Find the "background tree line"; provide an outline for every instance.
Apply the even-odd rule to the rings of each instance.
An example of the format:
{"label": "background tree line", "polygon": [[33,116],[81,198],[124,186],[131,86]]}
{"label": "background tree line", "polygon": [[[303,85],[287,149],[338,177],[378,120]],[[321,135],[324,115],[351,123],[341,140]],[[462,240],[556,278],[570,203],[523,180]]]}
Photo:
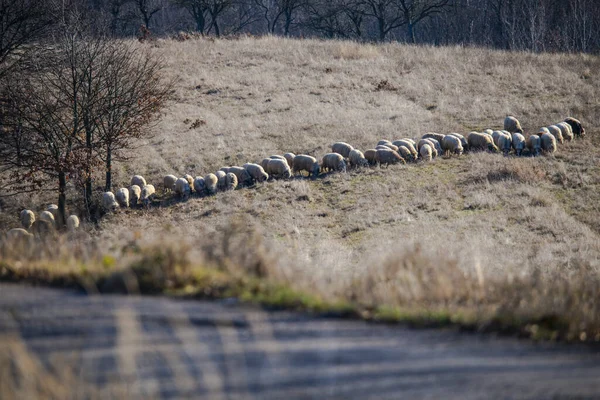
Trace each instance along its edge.
{"label": "background tree line", "polygon": [[395,41],[441,45],[455,44],[484,46],[512,50],[582,52],[597,53],[600,49],[600,2],[596,0],[71,0],[73,6],[86,9],[86,15],[110,28],[111,34],[118,36],[136,35],[142,24],[156,35],[168,35],[182,30],[217,36],[241,33],[333,38],[346,38],[364,41]]}

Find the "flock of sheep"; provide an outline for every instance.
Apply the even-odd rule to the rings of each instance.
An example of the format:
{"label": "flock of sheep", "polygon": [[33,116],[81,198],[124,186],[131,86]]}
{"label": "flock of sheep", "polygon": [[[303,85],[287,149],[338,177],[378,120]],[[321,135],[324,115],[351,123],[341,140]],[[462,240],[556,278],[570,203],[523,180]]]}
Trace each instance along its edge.
{"label": "flock of sheep", "polygon": [[[227,191],[272,179],[288,179],[298,174],[316,177],[322,172],[346,172],[347,168],[355,168],[411,162],[429,161],[438,156],[460,155],[468,151],[486,151],[508,155],[512,150],[517,157],[527,153],[531,156],[554,153],[557,149],[557,142],[572,141],[575,136],[582,137],[586,134],[579,120],[570,117],[559,123],[542,128],[536,133],[525,136],[520,123],[515,117],[509,116],[504,119],[504,130],[487,129],[482,132],[471,132],[464,136],[457,133],[444,134],[427,133],[417,140],[407,138],[394,141],[380,140],[376,147],[363,152],[344,142],[337,142],[332,145],[332,152],[324,155],[320,163],[314,156],[289,154],[271,156],[262,160],[260,164],[248,163],[242,166],[224,167],[215,173],[210,173],[204,177],[187,175],[179,178],[173,175],[168,175],[163,178],[163,192],[171,192],[179,198],[187,198],[193,193],[201,196],[214,194],[220,191]],[[155,186],[147,183],[142,176],[134,175],[129,188],[121,188],[115,192],[103,192],[102,205],[105,211],[112,212],[120,208],[135,207],[141,204],[146,207],[150,205],[156,193]],[[43,235],[55,229],[55,221],[58,211],[57,205],[51,205],[36,218],[32,210],[23,210],[20,215],[23,228],[13,228],[6,233],[8,238],[19,238]],[[79,219],[75,214],[67,217],[67,228],[70,233],[76,231],[79,226]]]}

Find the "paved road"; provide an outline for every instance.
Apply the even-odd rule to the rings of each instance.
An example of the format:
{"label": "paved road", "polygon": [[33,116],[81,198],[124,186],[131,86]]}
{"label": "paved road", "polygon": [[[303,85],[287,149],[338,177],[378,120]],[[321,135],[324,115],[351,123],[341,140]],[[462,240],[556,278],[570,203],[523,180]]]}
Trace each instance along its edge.
{"label": "paved road", "polygon": [[[418,330],[282,312],[268,312],[220,302],[181,301],[156,297],[90,296],[74,292],[1,284],[0,289],[0,397],[10,395],[4,371],[21,368],[27,370],[27,376],[44,375],[54,393],[60,393],[60,385],[74,398],[81,398],[90,390],[97,390],[103,397],[144,398],[269,399],[408,399],[427,398],[438,399],[517,398],[521,399],[600,398],[600,352],[586,346],[561,346],[533,343],[521,340],[440,330]],[[21,392],[14,397],[30,398]]]}

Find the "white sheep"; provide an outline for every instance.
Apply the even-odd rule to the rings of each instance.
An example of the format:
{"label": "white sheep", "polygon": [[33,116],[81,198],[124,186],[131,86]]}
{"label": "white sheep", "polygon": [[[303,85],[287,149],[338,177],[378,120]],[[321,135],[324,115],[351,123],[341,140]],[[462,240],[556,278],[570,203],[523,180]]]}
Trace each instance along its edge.
{"label": "white sheep", "polygon": [[[232,166],[234,167],[229,167],[228,171],[225,172],[230,173],[234,173],[232,174],[236,175],[237,181],[236,188],[238,185],[242,186],[246,186],[251,185],[253,180],[251,176],[245,168],[237,166]],[[287,164],[287,159],[286,162]]]}
{"label": "white sheep", "polygon": [[187,180],[189,187],[190,185],[190,189],[193,185],[193,177],[191,175],[187,174],[186,174],[182,177]]}
{"label": "white sheep", "polygon": [[433,132],[429,132],[420,137],[423,139],[428,139],[426,138],[433,139],[439,143],[441,146],[441,143],[445,135]]}
{"label": "white sheep", "polygon": [[194,178],[193,185],[194,192],[200,195],[202,195],[205,193],[206,189],[205,179],[202,177],[198,176]]}
{"label": "white sheep", "polygon": [[407,161],[416,161],[416,159],[411,152],[406,146],[402,146],[398,147],[398,154]]}
{"label": "white sheep", "polygon": [[556,144],[556,140],[554,136],[550,133],[545,132],[540,136],[541,142],[541,146],[542,150],[546,153],[552,153],[556,152],[557,145]]}
{"label": "white sheep", "polygon": [[204,177],[205,189],[207,195],[212,195],[216,193],[217,189],[218,181],[218,177],[214,174],[210,173]]}
{"label": "white sheep", "polygon": [[116,200],[115,196],[112,192],[108,191],[103,193],[102,200],[103,209],[108,212],[112,212],[116,211],[119,207],[119,203]]}
{"label": "white sheep", "polygon": [[286,160],[288,164],[291,169],[293,168],[293,161],[296,156],[295,155],[295,154],[288,152],[289,153],[285,153],[283,156]]}
{"label": "white sheep", "polygon": [[115,195],[116,200],[118,203],[120,207],[125,207],[125,208],[129,207],[129,190],[126,188],[119,188]]}
{"label": "white sheep", "polygon": [[540,136],[531,134],[527,139],[527,146],[531,155],[537,156],[540,154],[541,150],[541,140]]}
{"label": "white sheep", "polygon": [[368,162],[370,165],[374,165],[377,163],[376,158],[377,149],[369,149],[364,152],[364,154],[365,158]]}
{"label": "white sheep", "polygon": [[425,161],[431,161],[432,159],[433,149],[430,144],[424,143],[420,148],[420,154],[421,158]]}
{"label": "white sheep", "polygon": [[393,144],[391,141],[385,140],[380,140],[377,144],[377,146],[381,145],[385,146]]}
{"label": "white sheep", "polygon": [[361,151],[357,149],[353,149],[349,154],[349,163],[351,167],[368,167],[369,163],[362,152]]}
{"label": "white sheep", "polygon": [[137,205],[141,196],[141,190],[140,186],[136,185],[133,185],[129,188],[130,192],[130,207],[138,206]]}
{"label": "white sheep", "polygon": [[416,160],[418,156],[418,152],[416,148],[416,143],[411,139],[400,139],[402,140],[397,140],[392,143],[393,144],[399,148],[403,146],[407,148],[411,153],[414,159]]}
{"label": "white sheep", "polygon": [[47,206],[46,211],[49,211],[54,217],[56,219],[58,218],[58,214],[59,210],[58,205],[54,204],[51,204]]}
{"label": "white sheep", "polygon": [[468,135],[467,139],[470,149],[475,150],[479,150],[483,151],[487,150],[496,153],[500,151],[494,143],[492,136],[485,133],[472,132]]}
{"label": "white sheep", "polygon": [[293,160],[292,168],[292,172],[295,176],[298,172],[302,175],[302,171],[306,171],[309,176],[316,178],[319,174],[320,170],[320,166],[316,158],[309,155],[300,154],[296,156]]}
{"label": "white sheep", "polygon": [[399,163],[403,164],[407,163],[405,161],[397,152],[390,149],[378,149],[376,153],[376,160],[380,165],[385,165],[389,168],[389,164],[395,164]]}
{"label": "white sheep", "polygon": [[512,145],[512,138],[507,136],[505,135],[507,134],[504,134],[498,137],[498,146],[499,150],[503,152],[504,155],[508,155],[511,149]]}
{"label": "white sheep", "polygon": [[142,188],[141,193],[140,199],[142,203],[145,207],[148,207],[153,200],[155,195],[155,191],[156,191],[154,186],[150,184],[146,185]]}
{"label": "white sheep", "polygon": [[[434,158],[442,154],[441,146],[437,140],[429,138],[423,138],[425,139],[420,139],[417,144],[417,148],[420,155],[420,151],[421,147],[427,144],[428,145],[432,148],[432,158]],[[439,149],[437,148],[440,147]]]}
{"label": "white sheep", "polygon": [[35,220],[35,215],[32,210],[25,209],[21,211],[20,216],[20,221],[23,227],[24,228],[28,230],[29,229],[30,229]]}
{"label": "white sheep", "polygon": [[80,221],[78,217],[75,215],[71,215],[67,218],[66,225],[67,223],[67,228],[70,233],[74,232],[78,229],[80,225]]}
{"label": "white sheep", "polygon": [[238,180],[237,176],[233,173],[232,172],[228,172],[227,174],[226,172],[225,183],[225,190],[230,191],[232,191],[236,189],[238,185]]}
{"label": "white sheep", "polygon": [[343,155],[334,151],[333,153],[328,153],[324,155],[322,159],[321,168],[324,172],[335,171],[342,172],[346,173],[346,164]]}
{"label": "white sheep", "polygon": [[264,158],[260,163],[261,167],[266,171],[268,162],[272,159],[270,158]]}
{"label": "white sheep", "polygon": [[136,175],[132,177],[130,186],[136,185],[142,188],[147,185],[146,181],[143,176],[139,175]]}
{"label": "white sheep", "polygon": [[289,179],[291,176],[291,170],[288,165],[287,160],[283,159],[283,160],[275,158],[270,160],[267,165],[266,173],[273,178],[278,178]]}
{"label": "white sheep", "polygon": [[464,152],[469,151],[469,147],[467,139],[462,134],[456,133],[452,133],[448,134],[451,135],[459,139],[463,148]]}
{"label": "white sheep", "polygon": [[267,180],[268,180],[269,176],[265,171],[263,167],[260,165],[252,163],[247,163],[243,165],[243,167],[247,172],[251,178],[252,179],[257,182],[263,182]]}
{"label": "white sheep", "polygon": [[191,193],[191,189],[189,184],[186,178],[182,177],[183,178],[178,178],[175,183],[174,190],[175,195],[179,197],[184,199],[189,197]]}
{"label": "white sheep", "polygon": [[485,129],[480,133],[483,133],[491,136],[493,134],[493,130],[488,128],[486,129]]}
{"label": "white sheep", "polygon": [[384,147],[395,151],[398,152],[398,146],[395,145],[391,143],[383,145],[379,145],[375,148],[382,146]]}
{"label": "white sheep", "polygon": [[341,155],[345,158],[348,158],[349,154],[353,149],[354,148],[350,145],[344,142],[337,142],[332,145],[332,153],[337,153]]}
{"label": "white sheep", "polygon": [[568,123],[564,122],[560,122],[555,125],[561,129],[561,130],[564,140],[569,141],[573,141],[574,137],[574,135],[571,127]]}
{"label": "white sheep", "polygon": [[278,159],[283,160],[287,162],[287,160],[284,156],[280,155],[272,155],[268,158],[273,159]]}
{"label": "white sheep", "polygon": [[455,154],[460,156],[463,152],[463,148],[460,139],[454,136],[450,135],[445,135],[443,139],[441,144],[443,152],[443,154]]}
{"label": "white sheep", "polygon": [[524,150],[526,146],[526,142],[525,138],[521,133],[515,132],[516,133],[512,133],[512,146],[517,156],[521,156],[523,151]]}
{"label": "white sheep", "polygon": [[163,188],[165,192],[174,190],[175,183],[178,178],[174,175],[170,174],[163,177]]}
{"label": "white sheep", "polygon": [[45,221],[52,224],[52,225],[54,228],[56,223],[55,220],[54,216],[51,212],[47,211],[42,211],[39,216],[39,220],[44,221]]}
{"label": "white sheep", "polygon": [[513,116],[507,116],[504,121],[504,130],[508,131],[510,134],[517,133],[523,134],[523,130],[519,121]]}
{"label": "white sheep", "polygon": [[226,172],[221,169],[218,171],[216,171],[215,175],[218,181],[217,182],[217,186],[218,190],[222,191],[226,190],[227,183],[226,180]]}
{"label": "white sheep", "polygon": [[552,125],[547,127],[548,131],[553,135],[558,142],[562,144],[564,141],[564,140],[561,129],[556,125]]}

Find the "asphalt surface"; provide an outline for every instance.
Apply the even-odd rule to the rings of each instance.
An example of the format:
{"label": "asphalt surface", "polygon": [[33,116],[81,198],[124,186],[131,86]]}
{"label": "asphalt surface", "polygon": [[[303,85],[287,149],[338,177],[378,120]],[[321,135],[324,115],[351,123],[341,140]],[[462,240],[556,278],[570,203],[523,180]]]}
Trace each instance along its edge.
{"label": "asphalt surface", "polygon": [[[95,388],[107,398],[295,399],[488,399],[525,399],[600,398],[600,353],[597,348],[581,345],[536,344],[525,340],[455,332],[450,330],[420,330],[284,312],[269,312],[228,302],[212,302],[177,300],[161,297],[89,296],[75,292],[24,286],[0,284],[0,397],[11,395],[1,368],[26,366],[28,375],[44,374],[57,385],[67,385],[71,398],[86,398],[88,388]],[[19,380],[21,385],[27,385],[28,380]]]}

